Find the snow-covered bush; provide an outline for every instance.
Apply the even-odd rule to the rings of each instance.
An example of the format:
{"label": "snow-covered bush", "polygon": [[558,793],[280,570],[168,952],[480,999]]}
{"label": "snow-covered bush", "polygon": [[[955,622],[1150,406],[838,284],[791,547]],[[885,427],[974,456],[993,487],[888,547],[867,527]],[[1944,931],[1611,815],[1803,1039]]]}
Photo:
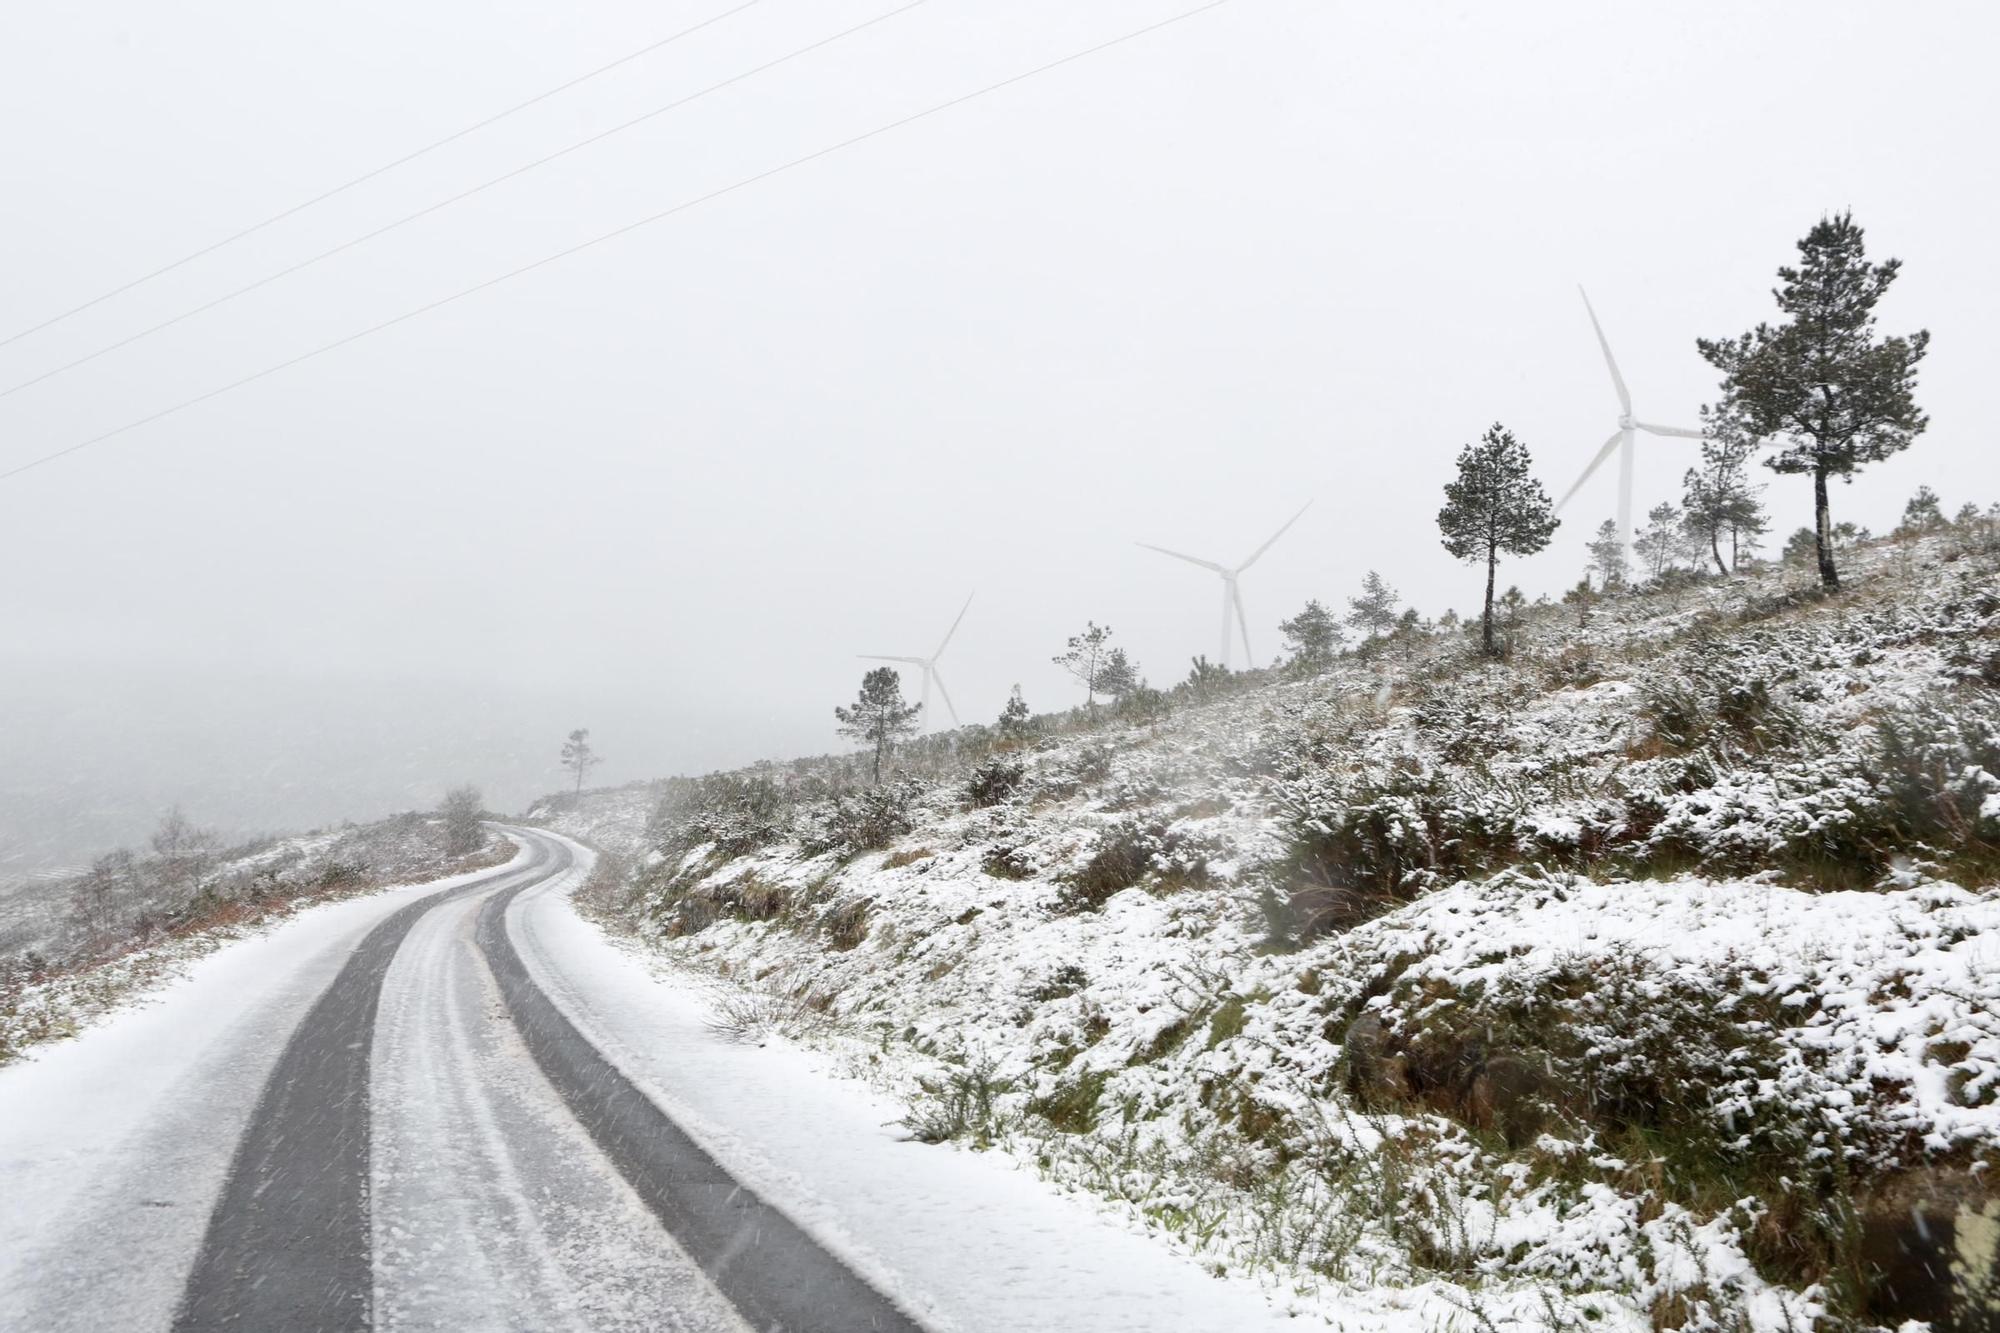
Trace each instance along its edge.
{"label": "snow-covered bush", "polygon": [[2000,700],[1985,695],[1961,699],[1925,698],[1883,715],[1875,723],[1874,765],[1907,837],[1989,875],[2000,870]]}
{"label": "snow-covered bush", "polygon": [[670,783],[653,816],[649,830],[651,844],[664,852],[681,852],[707,844],[722,856],[742,855],[773,844],[786,835],[797,795],[765,772],[722,773]]}
{"label": "snow-covered bush", "polygon": [[915,779],[905,778],[815,803],[800,811],[793,829],[798,844],[807,855],[835,854],[845,856],[883,848],[914,826],[913,809],[928,792],[928,785]]}
{"label": "snow-covered bush", "polygon": [[2000,1203],[2000,1057],[1994,699],[1980,672],[2000,635],[2000,554],[1960,553],[1949,535],[1856,552],[1842,593],[1827,597],[1781,569],[1595,599],[1581,624],[1573,608],[1521,608],[1510,665],[1474,659],[1458,634],[1414,631],[1313,673],[1244,673],[1174,690],[1171,716],[1143,727],[1079,709],[1052,722],[993,804],[974,793],[975,747],[932,746],[962,767],[912,803],[892,856],[846,856],[846,842],[806,837],[831,791],[792,805],[784,830],[753,852],[656,854],[648,894],[661,905],[695,889],[708,906],[654,918],[652,934],[698,931],[686,954],[809,989],[867,1036],[867,1067],[907,1090],[922,1137],[988,1140],[1228,1269],[1267,1270],[1313,1313],[1437,1326],[1740,1330],[1850,1329],[1930,1317],[1906,1280],[1874,1276]]}
{"label": "snow-covered bush", "polygon": [[1025,765],[1017,759],[993,758],[975,768],[966,785],[967,800],[976,808],[987,808],[1003,803],[1021,786],[1026,774]]}
{"label": "snow-covered bush", "polygon": [[1512,861],[1518,856],[1524,832],[1518,795],[1481,782],[1453,782],[1439,772],[1393,768],[1350,775],[1322,771],[1278,784],[1275,791],[1288,839],[1287,879],[1295,886],[1293,905],[1301,941],[1349,927],[1425,890]]}

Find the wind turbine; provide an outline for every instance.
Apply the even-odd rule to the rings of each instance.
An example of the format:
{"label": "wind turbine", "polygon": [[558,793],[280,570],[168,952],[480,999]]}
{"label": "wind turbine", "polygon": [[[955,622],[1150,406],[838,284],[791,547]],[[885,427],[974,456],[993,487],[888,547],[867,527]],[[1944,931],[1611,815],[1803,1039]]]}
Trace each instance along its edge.
{"label": "wind turbine", "polygon": [[896,662],[920,667],[922,672],[921,700],[922,710],[920,717],[925,731],[932,730],[929,703],[931,691],[934,685],[943,699],[955,726],[961,724],[937,667],[938,662],[969,608],[972,600],[971,595],[935,651],[928,658],[907,656],[859,655],[863,660]]}
{"label": "wind turbine", "polygon": [[1140,546],[1207,569],[1217,574],[1223,581],[1220,643],[1218,660],[1225,669],[1230,664],[1232,611],[1240,631],[1248,665],[1254,665],[1239,585],[1239,576],[1255,563],[1311,506],[1309,501],[1246,559],[1233,568],[1144,542],[1135,543]]}
{"label": "wind turbine", "polygon": [[1617,526],[1624,545],[1629,551],[1633,541],[1633,479],[1635,455],[1635,432],[1642,431],[1658,436],[1698,439],[1704,438],[1702,431],[1641,422],[1633,416],[1631,398],[1602,329],[1583,289],[1579,287],[1620,403],[1617,428],[1592,459],[1581,475],[1555,507],[1558,513],[1616,448],[1619,454],[1619,483]]}

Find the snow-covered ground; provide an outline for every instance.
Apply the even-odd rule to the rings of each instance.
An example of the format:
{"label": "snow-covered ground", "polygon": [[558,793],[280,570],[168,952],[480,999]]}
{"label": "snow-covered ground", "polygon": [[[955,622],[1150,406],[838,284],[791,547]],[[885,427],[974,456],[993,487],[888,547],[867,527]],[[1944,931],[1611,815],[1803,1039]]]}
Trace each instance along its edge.
{"label": "snow-covered ground", "polygon": [[[1574,607],[1526,612],[1505,666],[1473,661],[1456,634],[1405,636],[1311,676],[1271,675],[1137,722],[1113,716],[1010,749],[969,731],[962,777],[857,794],[806,765],[662,787],[665,811],[582,802],[549,817],[636,862],[630,883],[595,887],[591,907],[689,974],[721,978],[943,1137],[986,1144],[1220,1271],[1262,1281],[1274,1307],[1349,1322],[1796,1328],[1837,1313],[1896,1323],[1937,1296],[1903,1273],[1897,1292],[1842,1290],[1841,1264],[1865,1271],[1935,1242],[1965,1292],[1992,1258],[1947,1252],[2000,1210],[2000,700],[2000,551],[1951,535],[1851,553],[1841,596],[1817,599],[1787,570]],[[989,1160],[958,1147],[925,1148],[939,1161]]]}
{"label": "snow-covered ground", "polygon": [[45,1045],[0,1071],[0,1327],[11,1331],[96,1330],[168,1327],[245,1123],[288,1037],[370,928],[413,899],[452,887],[451,879],[318,906],[200,958],[140,1003],[128,1003],[75,1040]]}
{"label": "snow-covered ground", "polygon": [[310,905],[495,864],[513,854],[512,846],[494,836],[470,856],[449,850],[440,821],[414,813],[368,824],[276,838],[231,851],[205,851],[186,860],[118,855],[106,859],[111,870],[95,885],[87,875],[47,880],[10,905],[0,902],[0,1065],[38,1044],[67,1037],[179,975],[193,960]]}
{"label": "snow-covered ground", "polygon": [[[383,977],[371,1051],[368,1205],[373,1251],[372,1321],[380,1327],[648,1328],[730,1333],[743,1324],[630,1188],[541,1073],[509,1019],[473,936],[488,899],[512,881],[488,871],[313,907],[195,960],[142,1003],[126,1004],[71,1041],[38,1046],[0,1076],[0,1330],[165,1328],[182,1300],[240,1143],[279,1056],[365,936],[409,904],[424,903]],[[941,1154],[911,1138],[898,1101],[848,1076],[827,1054],[778,1040],[747,1042],[718,1029],[713,993],[577,916],[569,897],[589,875],[591,855],[580,848],[579,864],[515,899],[505,926],[531,974],[577,1027],[734,1177],[932,1329],[1246,1330],[1292,1326],[1258,1282],[1214,1274],[1079,1198],[1063,1197],[1005,1154]]]}
{"label": "snow-covered ground", "polygon": [[829,1056],[776,1038],[745,1042],[716,1031],[713,992],[577,917],[557,884],[527,893],[510,925],[517,945],[539,981],[577,1025],[737,1178],[780,1207],[854,1268],[938,1331],[955,1330],[1244,1330],[1293,1327],[1252,1282],[1215,1276],[1077,1200],[1060,1196],[1004,1155],[944,1154],[915,1141],[900,1123],[904,1106],[844,1074]]}

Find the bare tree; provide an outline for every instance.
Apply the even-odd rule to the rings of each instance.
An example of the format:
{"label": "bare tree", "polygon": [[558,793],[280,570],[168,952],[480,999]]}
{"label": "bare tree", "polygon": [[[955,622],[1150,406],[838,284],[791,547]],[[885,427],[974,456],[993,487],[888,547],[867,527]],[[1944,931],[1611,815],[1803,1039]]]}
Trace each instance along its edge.
{"label": "bare tree", "polygon": [[182,892],[206,874],[222,838],[213,830],[197,827],[177,805],[164,814],[149,842],[160,862],[160,879],[163,886]]}
{"label": "bare tree", "polygon": [[104,948],[113,937],[122,901],[131,893],[135,860],[130,852],[121,850],[98,857],[76,884],[71,898],[71,920],[85,937],[85,947],[94,951]]}
{"label": "bare tree", "polygon": [[445,827],[447,853],[454,856],[463,856],[477,849],[484,839],[483,821],[484,813],[482,795],[476,786],[465,784],[453,788],[446,792],[439,808]]}

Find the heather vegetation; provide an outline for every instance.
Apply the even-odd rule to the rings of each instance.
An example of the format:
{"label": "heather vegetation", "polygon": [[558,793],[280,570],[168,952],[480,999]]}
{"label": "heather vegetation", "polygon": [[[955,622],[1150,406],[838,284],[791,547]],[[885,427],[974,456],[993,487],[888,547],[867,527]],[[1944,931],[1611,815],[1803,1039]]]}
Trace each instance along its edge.
{"label": "heather vegetation", "polygon": [[166,813],[144,851],[120,850],[97,857],[85,871],[16,889],[0,940],[0,1064],[38,1042],[70,1035],[122,999],[172,976],[191,959],[248,930],[318,903],[494,864],[512,855],[512,845],[489,832],[477,790],[461,786],[448,793],[437,816],[414,812],[377,822],[282,838],[271,837],[231,846],[214,831],[198,827],[177,808]]}
{"label": "heather vegetation", "polygon": [[1715,574],[1712,546],[1657,574],[1553,602],[1496,597],[1490,655],[1482,616],[1426,621],[1394,613],[1379,578],[1363,640],[1344,648],[1308,613],[1292,659],[1255,673],[1197,664],[1143,715],[1100,703],[904,741],[878,787],[867,755],[829,757],[550,803],[551,821],[628,851],[627,867],[590,897],[595,912],[769,1003],[826,1017],[815,1036],[909,1098],[912,1135],[1011,1150],[1057,1181],[1091,1190],[1211,1261],[1347,1304],[1392,1290],[1492,1321],[1702,1328],[1865,1327],[1948,1317],[1972,1298],[1951,1247],[2000,1209],[2000,977],[1990,965],[2000,892],[2000,534],[1986,510],[1850,547],[1837,593],[1784,562]]}

